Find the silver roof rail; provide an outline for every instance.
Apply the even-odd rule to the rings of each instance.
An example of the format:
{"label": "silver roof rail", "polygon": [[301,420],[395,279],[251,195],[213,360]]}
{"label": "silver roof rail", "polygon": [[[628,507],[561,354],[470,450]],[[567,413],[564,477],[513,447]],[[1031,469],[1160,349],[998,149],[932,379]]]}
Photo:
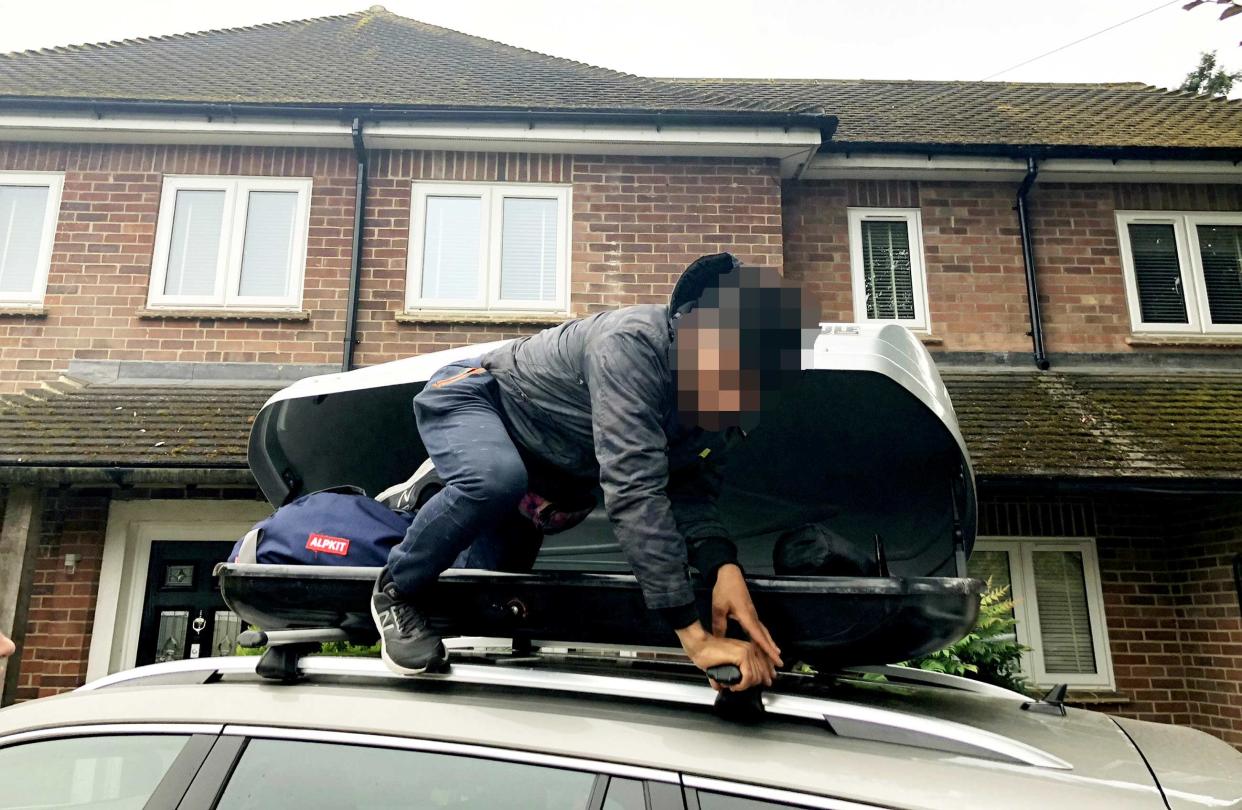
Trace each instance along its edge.
{"label": "silver roof rail", "polygon": [[[826,724],[837,736],[910,746],[1013,764],[1064,770],[1073,768],[1068,762],[1038,748],[999,734],[952,721],[824,698],[766,692],[762,698],[767,716],[803,719]],[[615,697],[712,708],[717,695],[709,686],[645,677],[641,678],[486,664],[453,663],[447,672],[406,677],[396,676],[378,659],[311,655],[299,659],[299,673],[308,678],[365,678],[389,682],[431,681]],[[254,675],[259,657],[246,656],[197,659],[157,664],[111,675],[83,686],[77,691],[93,691],[114,686],[177,682],[204,682],[228,675]]]}

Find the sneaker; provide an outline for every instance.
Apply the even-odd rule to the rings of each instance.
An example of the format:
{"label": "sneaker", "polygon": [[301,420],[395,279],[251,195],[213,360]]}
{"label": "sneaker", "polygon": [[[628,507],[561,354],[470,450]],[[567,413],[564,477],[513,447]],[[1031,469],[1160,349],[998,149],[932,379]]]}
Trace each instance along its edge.
{"label": "sneaker", "polygon": [[430,496],[443,487],[443,482],[436,471],[431,460],[427,459],[419,467],[410,479],[390,487],[378,494],[375,499],[394,510],[403,511],[412,511],[423,505]]}
{"label": "sneaker", "polygon": [[401,595],[385,571],[377,581],[371,599],[371,613],[381,637],[381,655],[388,668],[397,674],[410,675],[421,674],[430,668],[434,669],[442,667],[446,660],[446,651],[441,639],[431,630],[424,615]]}

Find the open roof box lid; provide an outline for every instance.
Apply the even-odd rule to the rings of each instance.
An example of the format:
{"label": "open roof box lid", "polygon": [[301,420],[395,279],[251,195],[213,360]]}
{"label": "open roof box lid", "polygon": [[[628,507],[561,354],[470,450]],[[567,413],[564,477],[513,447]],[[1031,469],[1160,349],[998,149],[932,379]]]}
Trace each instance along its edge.
{"label": "open roof box lid", "polygon": [[[759,612],[778,642],[803,660],[837,666],[900,661],[953,643],[974,625],[981,583],[966,578],[966,561],[974,541],[976,521],[975,483],[949,397],[927,350],[900,325],[823,325],[799,383],[728,458],[720,507],[748,575]],[[250,466],[267,499],[275,505],[324,488],[353,484],[372,496],[409,477],[425,458],[410,402],[432,373],[450,361],[479,356],[499,343],[453,349],[350,372],[304,379],[275,394],[255,419],[249,446]],[[442,576],[435,602],[447,629],[465,635],[523,634],[545,640],[668,645],[673,637],[643,606],[637,585],[624,566],[601,505],[594,516],[572,530],[549,538],[531,575],[451,571]],[[364,624],[373,569],[228,565],[220,567],[225,596],[244,618],[266,628]],[[820,520],[869,555],[881,546],[887,569],[881,577],[773,577],[771,551],[779,534]]]}

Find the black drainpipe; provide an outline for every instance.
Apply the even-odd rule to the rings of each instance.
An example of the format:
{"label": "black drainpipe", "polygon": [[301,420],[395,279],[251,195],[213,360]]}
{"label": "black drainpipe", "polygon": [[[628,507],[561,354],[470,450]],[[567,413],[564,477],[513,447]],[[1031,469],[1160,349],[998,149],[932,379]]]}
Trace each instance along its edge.
{"label": "black drainpipe", "polygon": [[353,366],[353,355],[356,342],[356,320],[358,304],[362,243],[366,198],[368,169],[362,129],[362,119],[354,118],[352,124],[352,138],[357,165],[356,170],[355,212],[351,254],[351,266],[343,350],[342,371],[350,371]]}
{"label": "black drainpipe", "polygon": [[1034,362],[1039,370],[1047,370],[1050,365],[1045,349],[1038,293],[1026,195],[1036,179],[1038,172],[1034,157],[1027,157],[1027,171],[1017,192],[1016,199],[1016,207],[1020,231],[1027,288]]}

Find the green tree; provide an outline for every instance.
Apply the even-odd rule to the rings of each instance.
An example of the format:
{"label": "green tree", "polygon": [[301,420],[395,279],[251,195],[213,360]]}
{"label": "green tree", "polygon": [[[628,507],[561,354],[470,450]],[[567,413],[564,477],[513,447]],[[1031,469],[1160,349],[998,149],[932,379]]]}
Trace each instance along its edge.
{"label": "green tree", "polygon": [[1199,65],[1187,75],[1178,89],[1209,97],[1226,97],[1236,81],[1242,79],[1242,71],[1230,73],[1217,64],[1216,51],[1201,53]]}

